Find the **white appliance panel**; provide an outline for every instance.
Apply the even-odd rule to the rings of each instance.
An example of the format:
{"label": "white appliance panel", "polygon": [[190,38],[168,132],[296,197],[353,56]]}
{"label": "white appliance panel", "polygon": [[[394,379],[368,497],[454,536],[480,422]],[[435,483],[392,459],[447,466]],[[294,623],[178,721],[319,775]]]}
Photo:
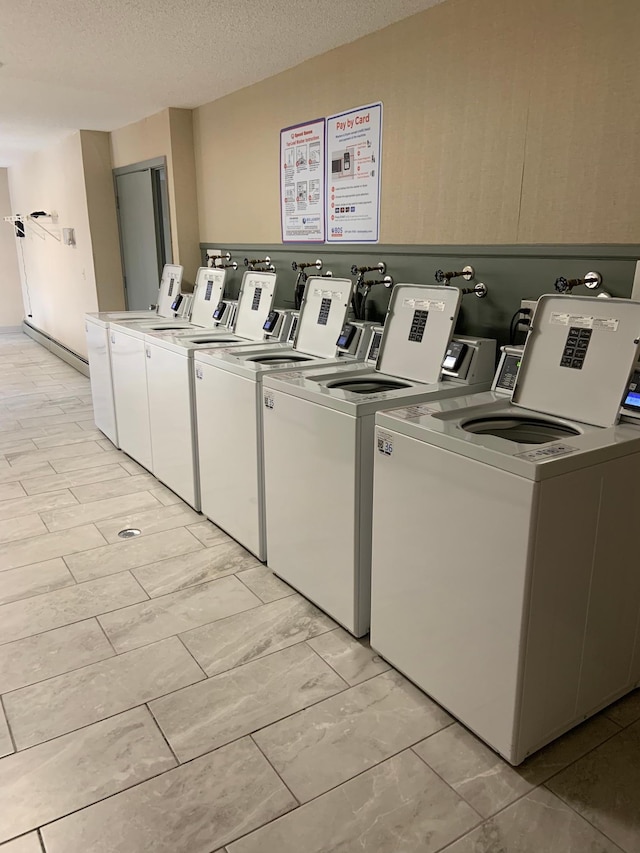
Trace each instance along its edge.
{"label": "white appliance panel", "polygon": [[[360,626],[361,615],[358,611],[358,573],[353,571],[354,558],[359,564],[359,525],[358,458],[361,452],[360,425],[355,418],[275,390],[263,391],[271,406],[263,408],[264,445],[270,448],[265,457],[266,521],[269,568],[359,636],[368,629],[368,595],[361,605],[365,608],[364,631]],[[304,500],[297,500],[296,495],[304,495]]]}
{"label": "white appliance panel", "polygon": [[150,471],[152,468],[152,458],[146,374],[146,361],[143,340],[111,329],[110,334],[110,344],[112,372],[119,442],[121,449]]}
{"label": "white appliance panel", "polygon": [[[511,755],[514,740],[513,721],[516,710],[520,660],[523,645],[522,614],[525,600],[530,510],[536,498],[534,483],[460,457],[406,436],[376,427],[376,438],[386,439],[385,453],[376,450],[374,470],[371,646],[439,703],[455,714],[457,709],[465,707],[464,722],[504,755]],[[483,530],[497,518],[501,519],[500,535],[487,541]]]}
{"label": "white appliance panel", "polygon": [[260,390],[258,383],[199,362],[195,368],[195,382],[201,501],[202,512],[262,560],[266,559],[264,537],[264,515],[259,498],[262,487],[262,444],[256,417],[257,402],[256,397]]}
{"label": "white appliance panel", "polygon": [[196,481],[195,454],[192,421],[192,406],[190,390],[190,359],[162,348],[146,345],[149,356],[146,361],[150,427],[152,444],[153,474],[193,507],[198,509],[198,493]]}
{"label": "white appliance panel", "polygon": [[113,386],[112,384],[108,332],[108,326],[87,321],[85,325],[86,329],[91,389],[95,424],[114,445],[118,446],[118,441]]}

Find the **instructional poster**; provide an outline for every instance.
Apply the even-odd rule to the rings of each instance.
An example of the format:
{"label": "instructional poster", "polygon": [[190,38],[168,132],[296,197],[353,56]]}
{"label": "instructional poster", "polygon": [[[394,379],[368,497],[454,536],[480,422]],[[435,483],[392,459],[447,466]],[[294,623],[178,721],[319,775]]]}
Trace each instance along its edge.
{"label": "instructional poster", "polygon": [[379,102],[327,118],[327,153],[328,165],[327,188],[327,242],[355,243],[360,242],[377,242],[379,237],[381,144],[382,140],[382,104]]}
{"label": "instructional poster", "polygon": [[280,152],[281,222],[283,242],[325,242],[325,118],[310,122],[283,129],[280,136]]}

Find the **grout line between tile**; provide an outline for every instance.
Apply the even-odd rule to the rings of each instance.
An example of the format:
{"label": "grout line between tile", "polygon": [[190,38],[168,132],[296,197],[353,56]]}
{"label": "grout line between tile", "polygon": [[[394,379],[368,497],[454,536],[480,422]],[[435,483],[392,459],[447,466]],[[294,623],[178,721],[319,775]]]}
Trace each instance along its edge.
{"label": "grout line between tile", "polygon": [[[205,680],[207,680],[209,677],[206,672],[200,664],[189,648],[187,647],[182,638],[179,634],[173,636],[175,636],[185,650],[193,660],[203,674]],[[176,692],[175,690],[171,692]]]}
{"label": "grout line between tile", "polygon": [[166,744],[176,762],[176,767],[180,767],[182,764],[173,748],[160,724],[153,713],[148,702],[143,705],[146,709],[153,723],[159,732],[162,738]]}
{"label": "grout line between tile", "polygon": [[[312,651],[330,670],[334,672],[337,677],[342,681],[345,686],[345,689],[350,689],[350,688],[359,685],[351,685],[336,669],[313,648],[309,643],[308,639],[314,639],[315,637],[311,638],[305,639],[304,643],[310,651]],[[366,682],[369,679],[365,679],[362,683]],[[324,634],[319,634],[315,636],[321,636]],[[328,633],[327,631],[322,633]]]}
{"label": "grout line between tile", "polygon": [[13,754],[17,753],[18,751],[16,743],[10,723],[8,715],[7,715],[2,696],[0,696],[0,711],[4,716],[9,734],[11,742],[13,749]]}
{"label": "grout line between tile", "polygon": [[556,792],[549,789],[546,782],[542,782],[537,788],[545,788],[550,793],[557,798],[566,806],[580,818],[586,822],[600,834],[613,844],[621,853],[630,853],[627,851],[619,845],[601,828],[594,824],[590,818],[580,812],[569,802],[562,796]]}
{"label": "grout line between tile", "polygon": [[[251,741],[270,766],[278,778],[289,792],[297,805],[289,812],[297,810],[302,804],[300,800],[296,796],[283,778],[278,772],[272,762],[253,737],[253,732],[249,736]],[[234,841],[238,840],[237,837]],[[250,831],[255,831],[255,829]]]}

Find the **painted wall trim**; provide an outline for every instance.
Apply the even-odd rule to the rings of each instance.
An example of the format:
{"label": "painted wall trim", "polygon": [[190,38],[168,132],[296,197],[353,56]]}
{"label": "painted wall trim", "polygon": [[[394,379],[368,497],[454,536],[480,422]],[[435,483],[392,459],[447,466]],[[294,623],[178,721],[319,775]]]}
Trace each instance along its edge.
{"label": "painted wall trim", "polygon": [[113,169],[113,175],[116,176],[149,169],[166,167],[166,156],[161,156],[159,157],[153,158]]}
{"label": "painted wall trim", "polygon": [[388,255],[423,255],[463,257],[467,256],[537,258],[573,258],[577,257],[598,259],[635,260],[640,259],[640,244],[573,244],[461,245],[375,244],[293,244],[289,243],[243,244],[220,242],[205,242],[200,244],[203,254],[209,249],[264,252],[273,251],[304,254],[345,254],[378,253]]}
{"label": "painted wall trim", "polygon": [[89,370],[88,361],[78,354],[68,348],[55,339],[30,324],[24,320],[22,327],[23,332],[52,353],[84,375],[89,377]]}

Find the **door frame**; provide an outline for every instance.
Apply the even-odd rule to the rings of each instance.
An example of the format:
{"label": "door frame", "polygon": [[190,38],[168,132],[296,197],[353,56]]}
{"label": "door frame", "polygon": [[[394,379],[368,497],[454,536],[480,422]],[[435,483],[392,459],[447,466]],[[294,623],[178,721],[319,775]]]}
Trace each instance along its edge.
{"label": "door frame", "polygon": [[[165,155],[112,169],[112,176],[116,206],[121,265],[124,285],[125,308],[128,308],[128,297],[125,268],[117,180],[119,176],[140,171],[151,170],[152,187],[155,219],[156,243],[158,254],[158,280],[161,274],[164,263],[173,263],[171,223],[169,204],[167,161]],[[163,170],[165,177],[166,193],[162,194],[161,183],[161,174]]]}

